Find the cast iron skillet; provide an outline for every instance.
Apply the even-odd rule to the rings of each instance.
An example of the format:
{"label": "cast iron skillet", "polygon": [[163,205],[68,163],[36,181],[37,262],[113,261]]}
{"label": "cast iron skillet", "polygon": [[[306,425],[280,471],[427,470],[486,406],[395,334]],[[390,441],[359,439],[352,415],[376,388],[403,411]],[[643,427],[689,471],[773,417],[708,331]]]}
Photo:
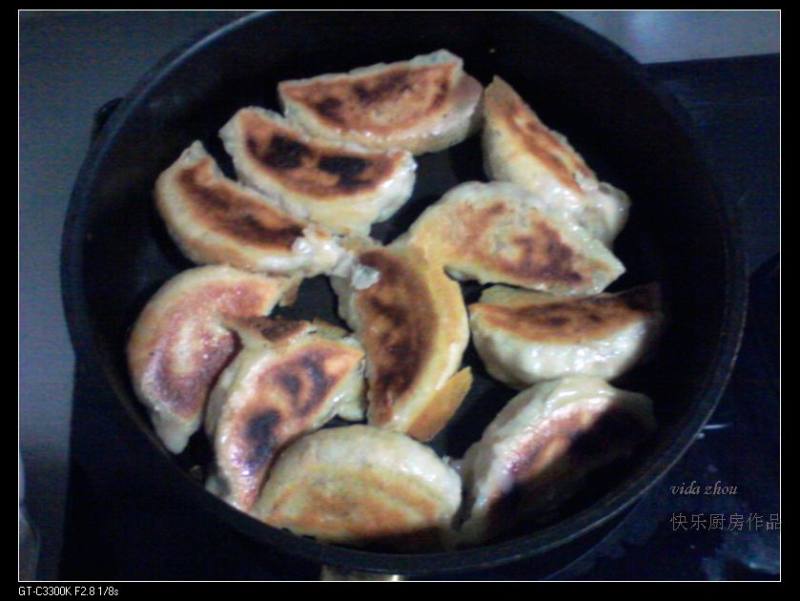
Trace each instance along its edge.
{"label": "cast iron skillet", "polygon": [[[251,14],[170,55],[154,68],[116,108],[94,142],[75,185],[64,229],[62,257],[63,297],[72,340],[80,359],[102,371],[115,398],[164,461],[176,483],[175,490],[259,542],[290,554],[345,569],[418,575],[485,568],[551,551],[596,531],[629,506],[678,460],[711,414],[723,390],[736,355],[745,314],[746,282],[741,247],[731,215],[723,204],[691,132],[690,123],[675,101],[653,87],[639,65],[618,49],[575,23],[551,13],[374,13],[297,13]],[[385,549],[356,549],[325,544],[262,525],[206,493],[195,475],[209,459],[208,445],[199,434],[179,458],[163,449],[132,392],[123,351],[128,332],[145,302],[167,278],[192,265],[173,246],[153,208],[152,191],[155,179],[194,139],[201,139],[220,160],[224,155],[215,133],[239,107],[254,104],[277,109],[276,86],[279,81],[409,58],[444,47],[464,58],[466,70],[486,85],[496,73],[511,83],[550,126],[566,134],[600,176],[627,191],[633,200],[632,218],[614,248],[629,270],[610,290],[655,280],[661,283],[670,324],[652,361],[616,382],[618,386],[648,393],[656,402],[659,431],[635,458],[598,473],[582,496],[566,505],[562,514],[551,524],[526,524],[504,538],[482,547],[439,553],[398,554]],[[475,137],[447,151],[419,157],[418,183],[412,200],[391,221],[373,228],[373,235],[386,243],[403,231],[427,205],[459,181],[484,180],[479,143]],[[471,347],[464,358],[477,375],[473,389],[451,424],[431,443],[440,453],[459,457],[514,392],[489,379]],[[285,314],[336,320],[334,298],[324,277],[305,281],[297,304]],[[476,299],[480,287],[466,284],[463,289],[468,303]]]}

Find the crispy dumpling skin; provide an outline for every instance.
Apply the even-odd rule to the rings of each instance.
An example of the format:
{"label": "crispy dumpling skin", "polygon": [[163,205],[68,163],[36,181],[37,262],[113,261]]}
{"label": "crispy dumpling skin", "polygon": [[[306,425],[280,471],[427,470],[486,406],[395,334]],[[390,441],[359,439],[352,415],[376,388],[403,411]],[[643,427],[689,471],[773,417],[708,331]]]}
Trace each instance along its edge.
{"label": "crispy dumpling skin", "polygon": [[592,237],[582,228],[573,226],[553,215],[540,210],[532,193],[514,184],[505,182],[468,182],[456,186],[424,211],[401,240],[412,246],[422,248],[431,259],[444,265],[452,276],[460,280],[476,280],[482,283],[503,283],[563,295],[582,295],[599,293],[624,272],[624,266],[604,245]]}
{"label": "crispy dumpling skin", "polygon": [[461,474],[464,479],[466,518],[457,536],[461,544],[475,544],[486,541],[505,532],[522,521],[546,521],[553,511],[578,492],[590,472],[630,455],[656,428],[652,402],[647,396],[614,388],[601,379],[584,376],[575,376],[541,383],[521,392],[507,404],[485,430],[481,439],[469,448],[461,464]]}
{"label": "crispy dumpling skin", "polygon": [[388,247],[365,246],[357,256],[359,265],[377,274],[370,286],[359,289],[345,278],[330,278],[339,301],[339,313],[355,331],[366,352],[368,391],[368,424],[406,433],[419,440],[428,440],[438,433],[460,405],[472,382],[471,371],[467,368],[456,374],[469,338],[468,322],[460,287],[418,249],[394,244]]}
{"label": "crispy dumpling skin", "polygon": [[483,153],[486,173],[491,179],[516,183],[534,192],[540,200],[541,207],[581,226],[605,244],[610,245],[627,221],[630,203],[626,194],[607,183],[601,182],[563,135],[549,129],[515,91],[502,78],[496,77],[485,90],[484,115],[485,122],[482,135]]}
{"label": "crispy dumpling skin", "polygon": [[245,347],[222,374],[211,394],[205,419],[205,430],[214,447],[214,468],[206,487],[240,510],[249,511],[254,503],[270,467],[280,450],[303,433],[315,430],[341,412],[362,404],[364,393],[363,370],[363,351],[357,341],[343,330],[318,322],[276,320],[269,318],[249,318],[234,324]]}
{"label": "crispy dumpling skin", "polygon": [[480,105],[483,90],[480,82],[463,72],[463,60],[444,49],[429,54],[418,56],[408,61],[357,68],[347,73],[329,74],[306,79],[281,82],[277,88],[287,118],[307,130],[311,135],[338,141],[354,142],[364,147],[383,150],[401,147],[415,154],[438,151],[458,143],[478,129],[482,115]]}
{"label": "crispy dumpling skin", "polygon": [[490,375],[512,387],[524,388],[537,382],[573,375],[586,375],[611,380],[621,375],[635,365],[653,344],[660,330],[663,321],[658,284],[650,284],[613,294],[606,293],[587,297],[558,297],[542,293],[500,286],[494,286],[484,291],[479,302],[469,306],[472,340]]}
{"label": "crispy dumpling skin", "polygon": [[225,177],[211,155],[207,153],[201,142],[197,141],[184,151],[174,164],[162,173],[157,181],[155,190],[156,204],[171,236],[184,254],[197,264],[225,264],[242,269],[275,274],[299,274],[308,276],[330,272],[342,259],[345,253],[332,233],[320,226],[291,215],[264,196]]}
{"label": "crispy dumpling skin", "polygon": [[290,278],[249,273],[226,266],[204,266],[184,271],[165,283],[146,305],[133,327],[126,349],[130,376],[137,396],[148,409],[157,434],[172,453],[182,453],[191,435],[200,427],[209,392],[218,376],[238,351],[238,337],[224,324],[232,318],[267,315],[295,282]]}
{"label": "crispy dumpling skin", "polygon": [[390,218],[411,195],[415,179],[416,164],[411,154],[405,150],[370,151],[352,144],[339,144],[311,138],[293,126],[277,113],[256,107],[240,109],[221,130],[220,135],[231,157],[239,179],[244,183],[279,201],[282,207],[291,214],[323,225],[332,231],[344,234],[369,234],[370,224]]}
{"label": "crispy dumpling skin", "polygon": [[452,522],[461,502],[461,480],[458,474],[429,448],[402,434],[367,426],[355,425],[321,430],[303,437],[289,446],[275,463],[253,511],[255,516],[272,526],[287,529],[299,535],[312,536],[322,541],[354,545],[379,544],[407,549],[436,548],[447,542]]}

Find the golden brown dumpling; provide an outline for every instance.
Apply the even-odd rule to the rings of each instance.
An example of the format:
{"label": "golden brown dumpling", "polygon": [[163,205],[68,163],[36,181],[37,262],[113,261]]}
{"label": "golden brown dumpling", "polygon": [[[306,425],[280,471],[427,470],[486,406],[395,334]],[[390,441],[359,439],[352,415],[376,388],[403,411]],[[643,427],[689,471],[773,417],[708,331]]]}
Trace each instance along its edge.
{"label": "golden brown dumpling", "polygon": [[597,377],[575,376],[541,383],[521,392],[507,404],[485,430],[481,439],[469,448],[460,467],[465,486],[466,521],[460,529],[459,538],[462,543],[471,544],[482,542],[506,531],[524,519],[539,519],[560,506],[580,489],[588,473],[632,453],[655,429],[652,401],[644,395],[616,389]]}
{"label": "golden brown dumpling", "polygon": [[572,147],[564,136],[546,127],[536,114],[504,80],[496,76],[485,92],[483,140],[484,161],[487,174],[491,179],[516,183],[536,194],[541,208],[552,212],[567,221],[578,224],[604,243],[610,245],[627,221],[630,202],[625,193],[604,182],[599,182],[595,174]]}
{"label": "golden brown dumpling", "polygon": [[401,245],[367,247],[356,256],[362,269],[370,269],[378,280],[368,287],[359,290],[346,278],[332,278],[332,284],[339,298],[339,313],[355,331],[366,352],[368,388],[368,419],[370,425],[407,433],[420,440],[429,440],[444,426],[460,404],[470,387],[472,379],[469,367],[456,374],[469,338],[466,310],[459,285],[445,275],[439,266],[429,261],[421,251]]}
{"label": "golden brown dumpling", "polygon": [[402,238],[409,245],[423,249],[431,259],[445,266],[450,274],[461,280],[475,279],[482,283],[502,283],[564,295],[586,295],[600,292],[624,272],[624,267],[608,248],[592,237],[582,228],[574,226],[538,208],[536,196],[515,184],[504,182],[466,182],[450,190],[437,202],[426,209]]}
{"label": "golden brown dumpling", "polygon": [[279,201],[281,206],[291,214],[323,225],[332,231],[345,234],[368,234],[372,223],[385,220],[392,216],[411,195],[415,179],[416,164],[410,153],[404,150],[370,151],[352,144],[340,144],[310,137],[294,127],[279,114],[256,107],[248,107],[238,111],[222,129],[220,133],[240,180]]}
{"label": "golden brown dumpling", "polygon": [[304,436],[283,452],[273,468],[253,511],[256,517],[277,528],[286,528],[297,534],[310,536],[329,542],[352,544],[381,543],[398,547],[416,549],[441,546],[448,537],[453,520],[461,501],[461,480],[457,473],[426,446],[402,434],[366,426],[355,425],[328,429]]}
{"label": "golden brown dumpling", "polygon": [[246,346],[221,375],[211,394],[205,420],[205,431],[213,442],[215,461],[213,474],[208,483],[209,488],[237,508],[247,512],[252,506],[274,459],[284,446],[302,434],[319,428],[343,410],[362,405],[364,389],[363,374],[363,351],[357,341],[343,330],[320,322],[274,320],[270,318],[250,318],[234,324]]}
{"label": "golden brown dumpling", "polygon": [[127,345],[128,366],[135,392],[148,409],[157,433],[170,451],[180,453],[185,447],[190,436],[199,428],[210,390],[220,373],[237,352],[237,337],[225,324],[231,318],[267,315],[283,296],[297,284],[288,277],[271,277],[242,271],[226,266],[204,266],[184,271],[167,282],[147,304],[135,323]]}
{"label": "golden brown dumpling", "polygon": [[419,56],[408,61],[362,67],[346,73],[320,75],[309,79],[286,81],[279,84],[278,90],[287,118],[302,127],[313,136],[345,142],[354,142],[364,147],[383,150],[401,148],[416,154],[441,150],[462,141],[479,126],[481,117],[480,102],[483,90],[478,81],[464,73],[462,60],[445,49]]}
{"label": "golden brown dumpling", "polygon": [[469,306],[471,331],[474,344],[488,371],[493,377],[515,387],[524,388],[536,382],[572,375],[589,375],[611,380],[632,368],[654,342],[663,321],[658,286],[653,284],[614,294],[605,293],[587,297],[559,297],[537,292],[500,286],[494,286],[484,291],[479,302]]}
{"label": "golden brown dumpling", "polygon": [[291,215],[268,198],[225,177],[200,142],[195,142],[158,178],[155,193],[157,206],[170,234],[185,255],[198,264],[227,264],[241,269],[277,274],[298,274],[308,276],[332,271],[345,255],[336,238],[326,229]]}

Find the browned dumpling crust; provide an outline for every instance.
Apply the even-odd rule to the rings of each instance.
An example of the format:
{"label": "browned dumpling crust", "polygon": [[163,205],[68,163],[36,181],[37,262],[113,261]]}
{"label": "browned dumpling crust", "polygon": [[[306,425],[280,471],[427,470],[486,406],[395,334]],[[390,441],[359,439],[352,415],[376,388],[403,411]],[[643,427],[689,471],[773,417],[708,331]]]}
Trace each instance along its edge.
{"label": "browned dumpling crust", "polygon": [[330,542],[358,545],[377,543],[413,550],[440,546],[448,540],[454,517],[461,500],[461,480],[457,473],[429,448],[402,434],[367,426],[356,425],[322,430],[302,437],[283,452],[272,470],[252,513],[270,525]]}
{"label": "browned dumpling crust", "polygon": [[469,448],[462,462],[461,471],[465,484],[466,521],[461,526],[458,537],[463,545],[481,543],[507,531],[524,519],[545,521],[551,513],[579,491],[590,472],[631,454],[656,428],[652,401],[644,395],[614,388],[602,379],[584,376],[574,376],[540,383],[521,392],[505,406],[485,430],[480,440]]}
{"label": "browned dumpling crust", "polygon": [[446,267],[449,273],[460,280],[475,279],[482,283],[503,283],[563,295],[586,295],[600,292],[624,272],[624,266],[604,245],[590,236],[581,228],[574,227],[537,207],[535,197],[523,188],[507,182],[467,182],[452,189],[422,213],[402,239],[407,244],[424,250],[431,259]]}
{"label": "browned dumpling crust", "polygon": [[268,198],[225,177],[200,142],[195,142],[158,179],[155,192],[157,207],[172,237],[187,257],[199,264],[226,264],[242,269],[268,273],[313,275],[332,270],[345,253],[329,231],[290,214]]}
{"label": "browned dumpling crust", "polygon": [[219,133],[231,157],[239,178],[247,184],[280,201],[281,205],[292,214],[321,224],[338,233],[368,233],[372,223],[389,218],[411,195],[415,178],[416,163],[410,153],[403,150],[371,151],[352,144],[339,144],[309,137],[278,114],[258,107],[247,107],[238,111]]}
{"label": "browned dumpling crust", "polygon": [[443,427],[461,403],[471,383],[471,372],[467,369],[454,376],[460,364],[469,336],[465,309],[459,286],[447,277],[441,269],[416,248],[394,246],[367,248],[358,255],[360,265],[377,273],[377,282],[359,291],[342,278],[333,278],[332,283],[339,297],[339,312],[355,331],[365,349],[367,357],[368,399],[368,418],[371,425],[403,432],[421,440],[429,440]]}
{"label": "browned dumpling crust", "polygon": [[484,318],[487,325],[503,329],[529,339],[544,342],[578,342],[591,338],[602,338],[659,309],[657,285],[639,287],[620,293],[577,298],[565,298],[520,290],[495,288],[490,294],[485,293],[480,302],[470,305],[470,310]]}
{"label": "browned dumpling crust", "polygon": [[402,148],[416,154],[441,150],[461,141],[479,126],[481,117],[480,106],[482,87],[478,81],[463,72],[463,60],[447,51],[441,50],[430,54],[419,56],[409,61],[359,68],[347,73],[324,75],[308,79],[281,82],[278,89],[287,117],[313,135],[336,140],[354,142],[366,147],[379,149]]}
{"label": "browned dumpling crust", "polygon": [[611,380],[633,367],[653,346],[661,330],[663,322],[660,292],[657,284],[649,284],[613,294],[606,293],[585,297],[562,297],[503,286],[494,286],[484,291],[479,302],[469,306],[472,340],[490,375],[512,386],[522,388],[537,382],[573,375],[589,375]]}
{"label": "browned dumpling crust", "polygon": [[630,203],[626,194],[607,183],[601,182],[563,135],[547,127],[510,85],[496,76],[485,92],[483,142],[484,164],[489,177],[496,180],[514,182],[539,196],[540,206],[583,228],[606,245],[610,245],[627,221]]}
{"label": "browned dumpling crust", "polygon": [[248,318],[235,325],[246,347],[221,375],[212,393],[205,419],[205,429],[214,446],[215,469],[207,487],[244,512],[252,507],[273,461],[283,447],[301,434],[317,429],[353,403],[361,405],[363,398],[363,351],[358,343],[344,331],[316,322],[275,320],[270,318]]}

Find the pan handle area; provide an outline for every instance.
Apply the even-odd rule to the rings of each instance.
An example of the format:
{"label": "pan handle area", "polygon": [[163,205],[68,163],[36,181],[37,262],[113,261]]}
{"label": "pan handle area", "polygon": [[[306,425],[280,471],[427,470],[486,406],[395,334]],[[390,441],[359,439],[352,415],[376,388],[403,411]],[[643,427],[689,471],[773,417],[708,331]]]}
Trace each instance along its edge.
{"label": "pan handle area", "polygon": [[93,123],[90,138],[93,143],[97,137],[101,130],[112,114],[122,101],[123,97],[118,97],[105,102],[94,114]]}

